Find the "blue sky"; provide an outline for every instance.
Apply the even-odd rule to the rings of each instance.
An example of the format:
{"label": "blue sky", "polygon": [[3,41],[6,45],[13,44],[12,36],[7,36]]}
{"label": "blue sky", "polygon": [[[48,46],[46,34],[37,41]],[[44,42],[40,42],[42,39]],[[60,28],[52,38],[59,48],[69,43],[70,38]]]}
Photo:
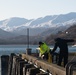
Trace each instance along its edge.
{"label": "blue sky", "polygon": [[0,20],[9,19],[7,18],[15,17],[19,17],[29,19],[35,19],[40,17],[44,17],[48,15],[52,15],[65,14],[71,12],[76,12],[76,0],[0,0]]}

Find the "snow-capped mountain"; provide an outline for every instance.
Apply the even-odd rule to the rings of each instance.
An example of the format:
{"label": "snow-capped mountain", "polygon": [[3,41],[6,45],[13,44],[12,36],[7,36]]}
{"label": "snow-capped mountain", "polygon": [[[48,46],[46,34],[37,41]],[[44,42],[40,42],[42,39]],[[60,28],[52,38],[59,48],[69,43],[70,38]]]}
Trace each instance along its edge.
{"label": "snow-capped mountain", "polygon": [[[21,35],[26,35],[26,31],[27,33],[26,29],[29,28],[30,28],[30,35],[38,35],[39,34],[47,31],[50,30],[52,31],[52,29],[56,30],[56,32],[62,30],[63,28],[63,31],[66,27],[66,29],[72,25],[76,23],[76,13],[74,12],[72,12],[67,14],[53,15],[48,16],[37,18],[39,19],[33,19],[29,20],[24,18],[15,17],[8,19],[7,19],[0,21],[0,28],[3,30],[13,33]],[[53,32],[55,32],[54,30]]]}
{"label": "snow-capped mountain", "polygon": [[18,35],[16,34],[14,34],[10,32],[5,31],[1,29],[0,30],[0,38],[9,38],[14,36],[14,37]]}

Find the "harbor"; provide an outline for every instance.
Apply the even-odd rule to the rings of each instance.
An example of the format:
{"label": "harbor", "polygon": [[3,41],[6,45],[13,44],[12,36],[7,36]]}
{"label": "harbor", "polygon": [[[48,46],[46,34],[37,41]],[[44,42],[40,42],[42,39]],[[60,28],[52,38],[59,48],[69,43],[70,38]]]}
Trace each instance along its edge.
{"label": "harbor", "polygon": [[0,17],[0,75],[76,75],[76,7],[76,2],[72,0],[62,0],[64,1],[58,0],[18,0],[1,0],[0,3],[1,14]]}

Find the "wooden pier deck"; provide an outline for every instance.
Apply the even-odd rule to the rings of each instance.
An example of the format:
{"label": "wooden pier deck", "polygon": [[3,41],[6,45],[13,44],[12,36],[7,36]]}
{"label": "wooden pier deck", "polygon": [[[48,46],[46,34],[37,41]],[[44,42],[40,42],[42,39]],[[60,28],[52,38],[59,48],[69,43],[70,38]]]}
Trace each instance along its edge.
{"label": "wooden pier deck", "polygon": [[[58,65],[51,63],[48,62],[41,59],[37,57],[37,54],[33,54],[29,55],[24,53],[25,54],[21,54],[17,55],[13,53],[9,56],[7,55],[5,55],[1,56],[1,69],[2,67],[1,71],[1,75],[76,75],[76,71],[75,73],[76,67],[74,67],[74,71],[70,74],[66,72],[66,68],[58,66]],[[74,54],[69,54],[72,55]],[[76,62],[75,63],[76,65]]]}

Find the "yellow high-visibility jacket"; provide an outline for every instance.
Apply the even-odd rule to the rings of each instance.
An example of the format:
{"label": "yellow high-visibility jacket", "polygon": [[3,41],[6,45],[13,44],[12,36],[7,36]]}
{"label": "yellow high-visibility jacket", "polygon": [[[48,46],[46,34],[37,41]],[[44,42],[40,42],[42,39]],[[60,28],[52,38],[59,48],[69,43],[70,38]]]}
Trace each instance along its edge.
{"label": "yellow high-visibility jacket", "polygon": [[40,51],[41,55],[45,53],[46,51],[48,53],[50,49],[44,42],[41,46],[40,44]]}

